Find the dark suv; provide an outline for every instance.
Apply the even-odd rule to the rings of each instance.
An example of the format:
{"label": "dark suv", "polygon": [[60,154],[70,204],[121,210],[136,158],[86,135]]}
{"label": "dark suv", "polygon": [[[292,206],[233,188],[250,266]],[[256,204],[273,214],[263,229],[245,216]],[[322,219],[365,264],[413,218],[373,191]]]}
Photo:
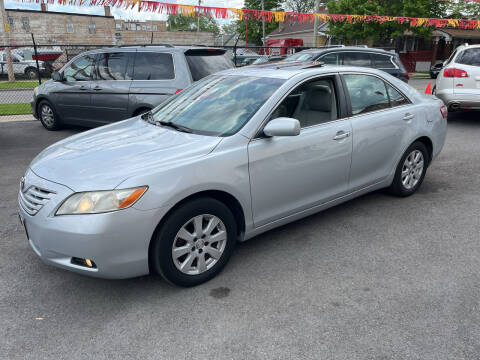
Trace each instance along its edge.
{"label": "dark suv", "polygon": [[296,53],[288,57],[282,61],[320,61],[326,64],[343,65],[367,67],[379,69],[384,71],[408,83],[409,75],[397,54],[386,50],[364,47],[339,45],[329,47],[304,50]]}
{"label": "dark suv", "polygon": [[147,112],[171,96],[187,87],[193,82],[213,73],[233,67],[233,63],[225,54],[225,49],[185,46],[155,45],[157,46],[132,46],[93,50],[80,54],[65,65],[59,72],[52,74],[52,79],[35,88],[33,99],[31,103],[34,116],[39,119],[47,130],[54,130],[65,124],[75,124],[87,126],[97,126],[129,118]]}

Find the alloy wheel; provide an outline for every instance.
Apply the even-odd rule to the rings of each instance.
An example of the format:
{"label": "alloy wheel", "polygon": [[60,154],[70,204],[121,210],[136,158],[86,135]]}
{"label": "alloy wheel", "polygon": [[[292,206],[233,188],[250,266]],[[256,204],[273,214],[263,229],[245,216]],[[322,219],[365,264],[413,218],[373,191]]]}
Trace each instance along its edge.
{"label": "alloy wheel", "polygon": [[216,216],[208,214],[203,214],[194,217],[185,223],[180,229],[176,235],[172,247],[172,255],[173,261],[177,269],[183,273],[189,275],[198,275],[203,273],[212,268],[220,259],[225,249],[227,241],[227,232],[224,223]]}
{"label": "alloy wheel", "polygon": [[414,150],[407,156],[405,160],[402,168],[401,179],[403,187],[408,190],[413,189],[417,185],[421,178],[424,170],[424,157],[421,151],[417,150]]}
{"label": "alloy wheel", "polygon": [[41,118],[43,123],[48,127],[50,127],[54,125],[54,115],[53,111],[49,105],[43,104],[41,108]]}

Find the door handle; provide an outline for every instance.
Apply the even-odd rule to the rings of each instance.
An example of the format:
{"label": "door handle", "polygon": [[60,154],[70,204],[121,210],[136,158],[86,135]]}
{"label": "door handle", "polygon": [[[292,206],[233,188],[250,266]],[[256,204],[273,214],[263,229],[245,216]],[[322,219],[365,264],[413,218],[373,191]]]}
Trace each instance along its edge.
{"label": "door handle", "polygon": [[102,90],[102,88],[98,86],[97,86],[93,88],[93,90],[98,91]]}
{"label": "door handle", "polygon": [[404,121],[408,121],[414,118],[416,116],[413,114],[407,113],[403,118]]}
{"label": "door handle", "polygon": [[336,135],[333,139],[333,140],[337,140],[336,141],[344,139],[350,136],[350,132],[340,131],[338,131]]}
{"label": "door handle", "polygon": [[81,85],[80,90],[88,90],[88,87],[84,86],[82,86]]}

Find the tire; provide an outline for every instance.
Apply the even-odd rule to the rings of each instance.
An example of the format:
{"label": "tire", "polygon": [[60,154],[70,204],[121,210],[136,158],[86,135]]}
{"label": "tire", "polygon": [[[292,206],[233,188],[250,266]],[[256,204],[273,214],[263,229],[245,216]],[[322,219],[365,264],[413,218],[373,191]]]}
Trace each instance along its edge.
{"label": "tire", "polygon": [[48,130],[51,131],[57,130],[61,128],[61,124],[58,116],[54,108],[50,102],[46,100],[41,100],[37,106],[37,111],[39,119],[44,127]]}
{"label": "tire", "polygon": [[[430,160],[430,155],[425,145],[421,142],[417,141],[412,144],[404,153],[397,167],[394,178],[389,190],[393,195],[401,197],[406,197],[415,193],[421,185],[424,179]],[[420,171],[420,162],[422,163]]]}
{"label": "tire", "polygon": [[139,108],[141,109],[137,109],[132,116],[133,116],[133,117],[142,115],[149,111],[151,111],[151,109],[149,108]]}
{"label": "tire", "polygon": [[[210,198],[198,198],[184,204],[170,214],[161,227],[154,235],[150,249],[150,265],[152,270],[174,285],[189,287],[198,285],[209,280],[218,274],[227,263],[235,246],[237,238],[237,227],[235,219],[229,208],[220,201]],[[198,235],[201,231],[202,237]]]}
{"label": "tire", "polygon": [[38,73],[36,69],[34,68],[27,68],[25,71],[25,76],[29,79],[31,80],[38,79]]}

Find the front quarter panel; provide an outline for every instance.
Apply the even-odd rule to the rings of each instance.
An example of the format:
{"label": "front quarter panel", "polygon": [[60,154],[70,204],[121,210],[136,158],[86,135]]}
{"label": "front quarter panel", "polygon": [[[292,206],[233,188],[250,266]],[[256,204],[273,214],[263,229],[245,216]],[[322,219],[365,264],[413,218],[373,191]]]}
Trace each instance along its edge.
{"label": "front quarter panel", "polygon": [[[145,211],[158,208],[163,208],[159,215],[162,216],[182,200],[188,197],[204,191],[223,191],[237,199],[243,209],[247,231],[252,225],[251,219],[250,188],[248,166],[248,156],[247,149],[248,139],[237,133],[236,135],[222,139],[219,145],[209,154],[203,157],[185,160],[158,169],[150,173],[129,178],[120,184],[117,188],[125,188],[143,185],[148,185],[149,189],[141,199],[133,206],[137,209]],[[161,217],[156,220],[161,221]]]}

